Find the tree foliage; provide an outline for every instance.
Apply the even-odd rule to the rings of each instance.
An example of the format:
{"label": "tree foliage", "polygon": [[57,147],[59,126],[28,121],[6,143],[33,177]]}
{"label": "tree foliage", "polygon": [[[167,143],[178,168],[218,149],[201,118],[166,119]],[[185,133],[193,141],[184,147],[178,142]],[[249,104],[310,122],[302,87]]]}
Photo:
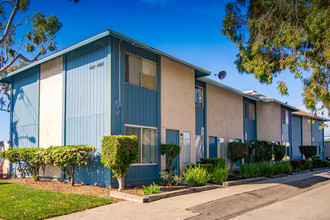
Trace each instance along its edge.
{"label": "tree foliage", "polygon": [[159,147],[160,153],[163,157],[164,157],[166,166],[166,171],[170,173],[169,174],[171,177],[173,164],[175,158],[179,155],[181,149],[179,145],[173,144],[160,144],[160,149]]}
{"label": "tree foliage", "polygon": [[[25,18],[22,20],[17,20],[18,14],[24,14],[28,9],[31,0],[3,0],[0,4],[0,77],[23,66],[36,60],[42,56],[48,51],[52,52],[56,50],[55,37],[56,33],[61,29],[62,24],[55,15],[47,17],[41,12],[34,12],[32,17]],[[0,83],[0,92],[6,96],[9,101],[10,99],[9,91],[11,87],[7,84]],[[0,108],[6,105],[3,95],[0,98]],[[7,109],[8,111],[9,103],[7,105]]]}
{"label": "tree foliage", "polygon": [[74,187],[74,175],[75,167],[78,166],[85,166],[90,167],[91,162],[95,152],[97,148],[93,146],[79,145],[70,145],[66,146],[62,146],[56,147],[51,148],[51,152],[48,155],[47,164],[57,166],[63,168],[65,173],[68,175],[68,179],[72,187],[73,185]]}
{"label": "tree foliage", "polygon": [[161,178],[167,183],[170,188],[172,188],[172,183],[178,183],[174,180],[176,179],[180,179],[180,177],[175,173],[173,177],[173,171],[172,173],[174,159],[179,155],[181,149],[179,145],[173,144],[160,144],[160,149],[159,147],[160,153],[164,158],[165,160],[165,171],[161,171],[160,174],[161,174]]}
{"label": "tree foliage", "polygon": [[234,142],[232,142],[228,144],[227,155],[229,159],[232,164],[231,169],[233,173],[236,169],[236,164],[235,164],[238,160],[243,158],[247,156],[248,154],[248,144],[246,143]]}
{"label": "tree foliage", "polygon": [[130,136],[116,135],[111,136],[104,136],[102,142],[101,162],[107,167],[110,167],[114,173],[118,181],[119,185],[119,191],[123,190],[125,187],[124,181],[126,173],[128,172],[130,165],[136,162],[138,156],[139,142],[138,138],[134,135]]}
{"label": "tree foliage", "polygon": [[17,168],[19,171],[22,178],[24,178],[28,172],[32,173],[33,178],[37,181],[39,180],[39,172],[40,168],[45,169],[45,162],[43,158],[44,154],[43,153],[44,149],[38,148],[13,148],[6,151],[1,152],[0,154],[0,158],[6,159],[10,161],[12,163],[16,163],[18,167]]}
{"label": "tree foliage", "polygon": [[300,153],[304,155],[306,159],[310,159],[309,158],[316,155],[317,153],[317,146],[301,145],[303,146],[299,146]]}
{"label": "tree foliage", "polygon": [[257,140],[253,142],[251,146],[254,154],[253,159],[254,162],[260,162],[269,161],[272,159],[273,151],[273,143],[270,142],[265,140]]}
{"label": "tree foliage", "polygon": [[[237,0],[226,5],[226,13],[223,23],[222,32],[239,48],[239,53],[235,62],[240,73],[244,73],[253,74],[262,83],[270,84],[277,75],[287,68],[297,78],[302,78],[304,83],[303,94],[303,101],[307,108],[315,112],[319,103],[322,109],[330,110],[330,95],[329,91],[330,73],[329,61],[330,59],[330,1],[326,0],[308,0],[310,1],[296,0],[292,1],[286,0]],[[278,82],[278,88],[282,94],[288,94],[288,89],[284,80]]]}

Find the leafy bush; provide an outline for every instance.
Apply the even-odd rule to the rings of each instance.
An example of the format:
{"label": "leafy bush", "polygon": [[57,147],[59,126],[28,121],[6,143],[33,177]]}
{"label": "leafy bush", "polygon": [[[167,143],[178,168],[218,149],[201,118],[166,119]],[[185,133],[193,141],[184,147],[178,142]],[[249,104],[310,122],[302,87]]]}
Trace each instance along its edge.
{"label": "leafy bush", "polygon": [[172,185],[177,185],[182,182],[182,176],[176,174],[176,169],[173,176],[173,173],[170,177],[170,174],[166,171],[164,170],[160,172],[160,177],[164,182],[168,186],[171,188],[172,188]]}
{"label": "leafy bush", "polygon": [[269,177],[273,175],[273,171],[272,166],[268,163],[270,162],[262,162],[260,163],[242,164],[240,168],[240,173],[243,177],[252,178],[263,176]]}
{"label": "leafy bush", "polygon": [[315,168],[328,167],[330,165],[329,161],[325,161],[320,158],[319,156],[312,156],[312,167]]}
{"label": "leafy bush", "polygon": [[[175,180],[180,180],[180,183],[182,179],[183,178],[179,179],[181,178],[175,174],[174,173],[174,177],[172,171],[174,159],[179,155],[181,149],[179,145],[173,144],[160,144],[160,154],[164,157],[165,161],[165,167],[166,165],[165,171],[161,171],[161,177],[167,185],[171,188],[173,183],[177,185],[177,181]],[[168,173],[167,174],[166,176],[165,173],[162,174],[162,172],[164,172]]]}
{"label": "leafy bush", "polygon": [[221,158],[201,158],[201,159],[200,163],[203,164],[211,164],[213,166],[218,166],[219,163],[221,167],[221,168],[225,168],[225,163],[226,163],[225,159]]}
{"label": "leafy bush", "polygon": [[277,162],[271,167],[273,167],[273,171],[274,175],[282,174],[286,173],[287,174],[292,174],[293,169],[290,163],[291,162],[285,161],[281,161],[283,162]]}
{"label": "leafy bush", "polygon": [[204,167],[203,169],[199,164],[198,166],[192,167],[188,167],[186,171],[186,172],[183,173],[183,175],[186,181],[189,186],[204,186],[210,180],[211,176],[207,171]]}
{"label": "leafy bush", "polygon": [[8,150],[0,153],[0,157],[8,160],[12,163],[16,163],[18,166],[18,170],[21,172],[21,177],[25,178],[26,174],[25,172],[32,173],[32,176],[36,182],[37,181],[39,180],[39,170],[41,167],[44,171],[45,165],[45,160],[41,153],[44,150],[40,148],[16,148],[14,149],[12,148]]}
{"label": "leafy bush", "polygon": [[261,174],[260,166],[259,168],[258,163],[253,163],[249,164],[241,164],[240,167],[240,175],[247,178],[252,178],[259,177],[263,174]]}
{"label": "leafy bush", "polygon": [[269,162],[262,162],[258,164],[260,171],[262,176],[269,177],[271,177],[273,174],[273,169]]}
{"label": "leafy bush", "polygon": [[308,170],[312,168],[312,161],[301,159],[297,160],[293,160],[289,161],[292,167],[293,167],[293,171]]}
{"label": "leafy bush", "polygon": [[280,161],[284,158],[285,154],[286,147],[287,146],[283,145],[274,144],[273,146],[273,150],[275,161]]}
{"label": "leafy bush", "polygon": [[252,144],[252,148],[253,148],[255,152],[254,153],[254,161],[257,162],[270,161],[272,158],[273,151],[272,146],[273,148],[273,143],[269,142],[270,141],[261,140],[257,140]]}
{"label": "leafy bush", "polygon": [[293,171],[300,171],[302,168],[302,161],[300,160],[292,160],[290,161],[289,161],[292,167],[293,167]]}
{"label": "leafy bush", "polygon": [[145,195],[149,195],[156,194],[160,192],[160,187],[154,183],[148,186],[144,186],[143,184],[142,193]]}
{"label": "leafy bush", "polygon": [[171,176],[173,164],[174,159],[179,155],[180,151],[180,146],[175,144],[160,144],[160,154],[164,157],[166,165],[166,170]]}
{"label": "leafy bush", "polygon": [[301,159],[302,163],[302,165],[301,169],[304,170],[311,170],[312,168],[312,161],[309,160]]}
{"label": "leafy bush", "polygon": [[235,169],[235,164],[238,160],[243,158],[247,156],[248,152],[248,145],[245,143],[236,142],[232,142],[228,144],[228,146],[227,155],[229,159],[233,164],[233,172]]}
{"label": "leafy bush", "polygon": [[130,136],[114,135],[112,136],[104,136],[102,142],[101,162],[107,167],[110,167],[114,173],[118,181],[119,185],[119,191],[123,190],[125,186],[124,183],[125,176],[128,171],[130,165],[134,163],[137,159],[138,154],[139,144],[138,138],[134,135]]}
{"label": "leafy bush", "polygon": [[228,170],[225,166],[224,168],[221,163],[219,163],[213,167],[211,174],[211,180],[215,183],[219,184],[227,180],[228,178]]}
{"label": "leafy bush", "polygon": [[317,146],[301,145],[303,146],[299,146],[300,152],[301,154],[305,155],[305,158],[308,159],[313,156],[317,154]]}
{"label": "leafy bush", "polygon": [[330,161],[330,156],[326,157],[326,160],[329,161]]}
{"label": "leafy bush", "polygon": [[204,164],[198,163],[200,164],[190,164],[186,167],[192,168],[196,167],[200,167],[206,169],[209,173],[213,171],[212,170],[214,166],[211,164]]}
{"label": "leafy bush", "polygon": [[51,149],[51,155],[49,161],[53,164],[51,165],[57,166],[63,168],[65,173],[68,175],[68,179],[72,187],[73,185],[74,187],[74,175],[75,167],[78,166],[85,166],[90,167],[91,161],[94,156],[94,152],[98,149],[97,148],[93,146],[79,145],[70,145],[66,146],[61,146],[55,147]]}

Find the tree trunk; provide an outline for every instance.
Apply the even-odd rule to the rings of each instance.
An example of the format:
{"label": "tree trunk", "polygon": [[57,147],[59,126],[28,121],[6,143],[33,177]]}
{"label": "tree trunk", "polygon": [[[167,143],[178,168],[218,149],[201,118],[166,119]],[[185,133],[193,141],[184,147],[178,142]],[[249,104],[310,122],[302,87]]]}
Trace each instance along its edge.
{"label": "tree trunk", "polygon": [[73,166],[69,168],[70,170],[70,175],[71,177],[70,182],[71,186],[74,186],[74,166]]}
{"label": "tree trunk", "polygon": [[125,187],[125,181],[124,183],[125,177],[125,176],[122,177],[118,176],[117,178],[119,186],[118,191],[122,191]]}
{"label": "tree trunk", "polygon": [[231,173],[232,171],[233,175],[236,170],[236,163],[231,162],[230,166],[231,164]]}

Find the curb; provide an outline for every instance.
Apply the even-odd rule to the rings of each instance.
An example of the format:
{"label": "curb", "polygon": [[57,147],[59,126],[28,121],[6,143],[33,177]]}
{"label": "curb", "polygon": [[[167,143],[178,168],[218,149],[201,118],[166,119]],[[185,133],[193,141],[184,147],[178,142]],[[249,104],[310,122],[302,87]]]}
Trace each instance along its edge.
{"label": "curb", "polygon": [[236,185],[247,184],[249,183],[263,181],[269,179],[265,177],[258,177],[256,178],[252,178],[239,180],[231,181],[223,182],[223,187],[233,186]]}
{"label": "curb", "polygon": [[177,190],[175,191],[158,194],[153,195],[139,196],[121,192],[117,191],[112,191],[110,192],[110,196],[115,198],[120,199],[137,202],[142,203],[146,203],[162,199],[176,196],[183,195],[196,192],[199,192],[212,189],[219,188],[219,186],[213,185],[205,185],[207,186],[197,187],[192,187],[185,189]]}

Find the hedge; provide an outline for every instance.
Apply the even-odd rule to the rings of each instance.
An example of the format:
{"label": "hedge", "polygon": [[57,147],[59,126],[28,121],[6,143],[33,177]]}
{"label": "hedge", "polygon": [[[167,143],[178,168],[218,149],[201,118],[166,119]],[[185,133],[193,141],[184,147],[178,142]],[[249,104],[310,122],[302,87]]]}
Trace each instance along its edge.
{"label": "hedge", "polygon": [[117,135],[112,136],[104,136],[102,142],[101,162],[107,167],[110,167],[114,173],[118,181],[119,185],[119,191],[123,190],[125,187],[124,179],[127,172],[131,164],[132,164],[137,160],[139,145],[139,141],[136,135],[129,136]]}
{"label": "hedge", "polygon": [[301,146],[299,146],[300,152],[301,154],[305,155],[305,158],[308,159],[313,156],[317,154],[317,146],[303,145]]}

